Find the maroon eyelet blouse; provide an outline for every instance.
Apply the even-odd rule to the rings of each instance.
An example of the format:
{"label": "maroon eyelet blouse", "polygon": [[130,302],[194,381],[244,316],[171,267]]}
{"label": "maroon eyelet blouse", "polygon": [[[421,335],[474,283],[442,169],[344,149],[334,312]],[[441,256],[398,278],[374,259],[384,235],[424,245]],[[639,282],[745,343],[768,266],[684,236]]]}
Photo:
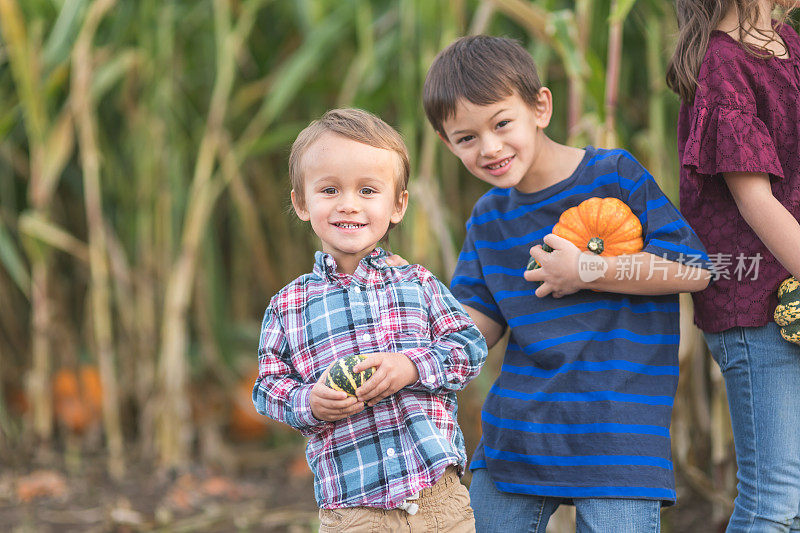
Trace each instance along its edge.
{"label": "maroon eyelet blouse", "polygon": [[762,243],[740,214],[721,174],[730,171],[761,172],[770,174],[773,195],[796,217],[800,217],[800,36],[790,27],[784,24],[775,27],[788,47],[790,57],[786,59],[753,57],[725,32],[713,31],[699,75],[699,83],[693,103],[683,103],[680,110],[678,129],[678,148],[680,160],[680,204],[682,213],[705,245],[711,259],[718,267],[715,281],[704,291],[693,294],[696,324],[706,332],[717,332],[736,326],[763,326],[770,320],[777,304],[776,288],[789,274]]}

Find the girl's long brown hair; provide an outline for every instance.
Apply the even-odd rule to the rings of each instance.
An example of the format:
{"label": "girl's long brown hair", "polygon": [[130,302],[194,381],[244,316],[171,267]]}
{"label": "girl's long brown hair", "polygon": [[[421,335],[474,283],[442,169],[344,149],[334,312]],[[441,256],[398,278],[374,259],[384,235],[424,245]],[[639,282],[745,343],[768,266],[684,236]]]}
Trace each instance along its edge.
{"label": "girl's long brown hair", "polygon": [[676,48],[667,68],[666,80],[668,87],[679,95],[684,102],[693,102],[701,63],[706,53],[711,32],[718,26],[720,21],[731,7],[735,6],[738,12],[738,21],[739,41],[747,52],[760,57],[769,57],[775,54],[771,51],[745,42],[745,36],[756,32],[768,41],[772,38],[754,27],[758,21],[759,11],[758,2],[751,0],[676,0],[676,7],[679,31]]}

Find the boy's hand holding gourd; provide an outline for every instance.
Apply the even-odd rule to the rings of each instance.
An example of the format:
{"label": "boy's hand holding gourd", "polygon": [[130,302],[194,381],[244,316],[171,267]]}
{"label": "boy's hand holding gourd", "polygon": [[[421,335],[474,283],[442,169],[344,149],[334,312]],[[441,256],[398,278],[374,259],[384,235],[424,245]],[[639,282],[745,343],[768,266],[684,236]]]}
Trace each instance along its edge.
{"label": "boy's hand holding gourd", "polygon": [[312,413],[317,419],[325,421],[332,422],[348,417],[361,411],[365,408],[364,402],[341,391],[332,389],[326,385],[326,379],[331,367],[328,367],[311,389],[310,402]]}
{"label": "boy's hand holding gourd", "polygon": [[349,396],[345,392],[327,387],[326,382],[330,367],[326,369],[312,388],[310,398],[312,414],[319,420],[333,422],[346,418],[363,410],[367,405],[372,406],[408,385],[416,382],[420,377],[416,366],[408,357],[401,353],[372,353],[352,369],[354,373],[360,372],[374,366],[374,372],[364,385],[356,390],[357,397]]}
{"label": "boy's hand holding gourd", "polygon": [[[556,298],[574,293],[586,287],[586,283],[579,277],[578,266],[582,251],[568,240],[554,234],[549,234],[542,240],[552,248],[553,252],[545,252],[539,244],[529,250],[534,259],[540,264],[541,268],[526,271],[523,276],[527,281],[542,282],[535,292],[536,296],[541,298],[550,294]],[[601,257],[585,254],[586,260],[603,261]]]}
{"label": "boy's hand holding gourd", "polygon": [[356,390],[358,400],[371,407],[383,399],[395,393],[406,386],[416,382],[419,378],[418,370],[415,364],[405,355],[401,353],[374,353],[367,355],[365,360],[361,361],[353,368],[354,372],[359,372],[374,366],[374,373],[364,384]]}

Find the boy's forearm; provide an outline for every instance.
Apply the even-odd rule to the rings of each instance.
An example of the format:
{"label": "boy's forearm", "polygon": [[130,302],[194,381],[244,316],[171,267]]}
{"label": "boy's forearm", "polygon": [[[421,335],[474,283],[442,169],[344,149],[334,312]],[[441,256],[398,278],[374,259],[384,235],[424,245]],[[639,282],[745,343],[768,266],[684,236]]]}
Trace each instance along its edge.
{"label": "boy's forearm", "polygon": [[603,257],[607,267],[603,275],[594,281],[586,282],[584,288],[599,291],[638,295],[659,295],[686,292],[696,292],[704,289],[708,286],[711,276],[709,271],[698,267],[688,266],[645,252],[617,257]]}

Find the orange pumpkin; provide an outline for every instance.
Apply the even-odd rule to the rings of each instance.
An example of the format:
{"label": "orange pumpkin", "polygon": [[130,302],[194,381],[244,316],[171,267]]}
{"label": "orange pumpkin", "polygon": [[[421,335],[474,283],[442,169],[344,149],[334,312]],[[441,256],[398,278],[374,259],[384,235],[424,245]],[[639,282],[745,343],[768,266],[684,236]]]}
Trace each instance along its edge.
{"label": "orange pumpkin", "polygon": [[637,253],[643,249],[642,229],[640,221],[626,204],[617,198],[600,198],[594,197],[586,200],[577,206],[564,211],[551,232],[570,241],[583,251],[587,251],[603,256],[614,256]]}
{"label": "orange pumpkin", "polygon": [[263,438],[268,432],[267,418],[256,412],[252,400],[252,392],[255,381],[258,376],[258,371],[240,380],[237,385],[235,391],[235,397],[231,405],[230,418],[230,428],[232,437],[237,440],[241,441],[254,440]]}
{"label": "orange pumpkin", "polygon": [[96,424],[100,421],[102,406],[102,390],[99,375],[95,366],[82,366],[79,373],[67,368],[62,368],[55,374],[53,382],[53,398],[56,417],[60,423],[74,433],[82,433],[88,428]]}
{"label": "orange pumpkin", "polygon": [[98,368],[94,366],[82,366],[80,369],[80,380],[82,388],[83,398],[93,417],[100,418],[102,413],[103,397],[103,391],[99,374]]}

